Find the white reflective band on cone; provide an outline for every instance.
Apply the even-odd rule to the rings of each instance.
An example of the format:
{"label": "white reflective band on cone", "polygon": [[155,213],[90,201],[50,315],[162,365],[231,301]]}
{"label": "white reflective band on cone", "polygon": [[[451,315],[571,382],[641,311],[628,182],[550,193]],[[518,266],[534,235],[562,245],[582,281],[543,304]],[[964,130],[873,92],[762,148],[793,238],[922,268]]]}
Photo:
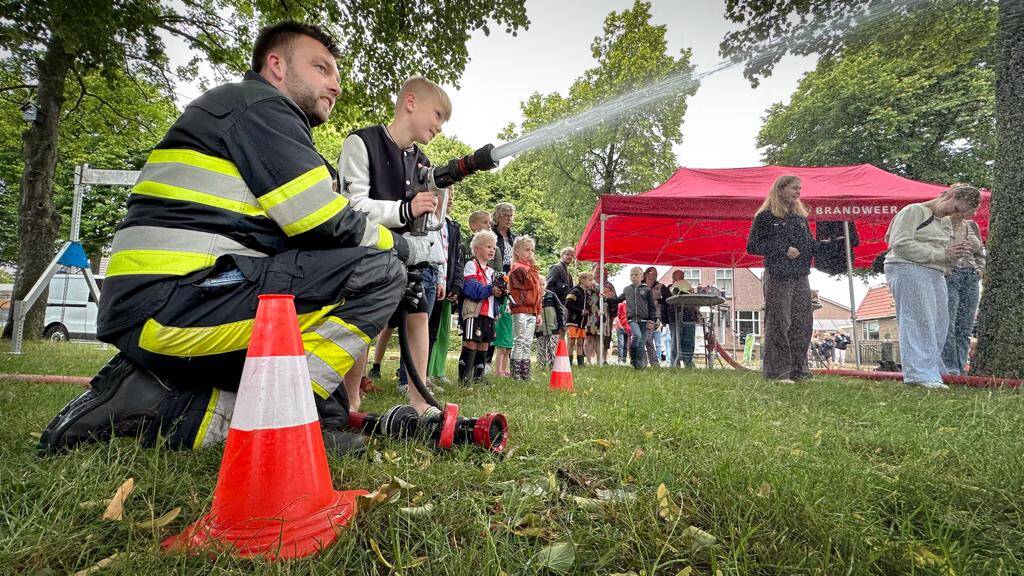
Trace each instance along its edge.
{"label": "white reflective band on cone", "polygon": [[568,356],[559,356],[555,358],[553,365],[552,372],[559,372],[566,373],[570,372],[570,362]]}
{"label": "white reflective band on cone", "polygon": [[305,356],[267,356],[263,357],[246,357],[230,428],[241,430],[274,429],[308,424],[318,420]]}

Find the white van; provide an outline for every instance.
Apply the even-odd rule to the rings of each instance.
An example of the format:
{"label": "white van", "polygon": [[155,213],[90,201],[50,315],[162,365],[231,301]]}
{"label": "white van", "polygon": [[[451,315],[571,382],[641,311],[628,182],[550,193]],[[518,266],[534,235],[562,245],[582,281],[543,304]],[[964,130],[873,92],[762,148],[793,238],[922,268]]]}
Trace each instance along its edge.
{"label": "white van", "polygon": [[[44,338],[50,341],[57,342],[67,341],[71,339],[96,339],[96,329],[98,306],[91,294],[84,276],[80,273],[71,274],[58,273],[51,279],[44,323]],[[102,277],[96,276],[97,285],[102,286]]]}

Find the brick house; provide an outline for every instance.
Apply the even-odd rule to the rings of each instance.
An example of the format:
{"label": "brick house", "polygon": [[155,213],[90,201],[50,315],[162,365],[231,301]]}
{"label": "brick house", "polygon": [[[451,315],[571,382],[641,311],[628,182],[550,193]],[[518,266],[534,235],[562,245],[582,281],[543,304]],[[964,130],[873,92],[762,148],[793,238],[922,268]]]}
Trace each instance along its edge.
{"label": "brick house", "polygon": [[895,304],[887,283],[880,286],[870,288],[857,309],[857,323],[858,337],[865,341],[877,341],[886,339],[886,333],[889,339],[896,340],[898,335]]}
{"label": "brick house", "polygon": [[[761,277],[749,268],[672,267],[658,281],[664,284],[670,284],[673,272],[678,269],[683,270],[685,279],[695,285],[714,285],[726,294],[726,302],[721,307],[721,316],[715,319],[716,334],[727,349],[736,350],[747,334],[752,333],[760,337],[764,331],[764,301]],[[814,311],[816,329],[834,330],[838,326],[849,326],[850,311],[848,307],[824,298],[819,298],[823,307]]]}

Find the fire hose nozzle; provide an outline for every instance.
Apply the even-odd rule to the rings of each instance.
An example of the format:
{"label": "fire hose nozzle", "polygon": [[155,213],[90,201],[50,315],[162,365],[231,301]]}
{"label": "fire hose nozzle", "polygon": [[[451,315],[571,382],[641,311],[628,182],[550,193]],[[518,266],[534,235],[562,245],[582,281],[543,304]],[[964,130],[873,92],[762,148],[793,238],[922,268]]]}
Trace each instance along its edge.
{"label": "fire hose nozzle", "polygon": [[[492,157],[493,145],[487,144],[469,155],[450,160],[447,164],[436,166],[420,166],[417,175],[417,181],[413,190],[413,194],[431,190],[436,194],[480,170],[490,170],[497,167],[499,163]],[[428,226],[426,215],[420,216],[410,226],[413,235],[422,235],[429,231],[437,231],[443,225],[447,202],[447,193],[442,198],[442,211],[435,226]]]}
{"label": "fire hose nozzle", "polygon": [[419,417],[411,406],[404,405],[396,406],[379,415],[367,413],[349,413],[348,427],[367,435],[383,435],[401,439],[419,439],[432,443],[441,449],[447,450],[458,444],[473,444],[495,453],[501,453],[505,448],[508,437],[508,429],[506,417],[500,413],[488,413],[478,418],[459,417],[459,405],[448,403],[439,416]]}

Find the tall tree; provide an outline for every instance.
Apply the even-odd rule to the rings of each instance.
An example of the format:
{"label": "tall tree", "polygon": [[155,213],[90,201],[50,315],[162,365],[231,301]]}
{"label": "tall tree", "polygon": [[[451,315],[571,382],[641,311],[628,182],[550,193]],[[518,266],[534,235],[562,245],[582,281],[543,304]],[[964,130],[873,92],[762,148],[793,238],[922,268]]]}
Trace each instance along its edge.
{"label": "tall tree", "polygon": [[988,260],[979,317],[977,356],[972,363],[974,371],[983,374],[999,374],[1024,378],[1024,364],[1018,351],[1024,339],[1024,265],[1024,179],[1024,93],[1024,4],[1015,0],[1002,0],[1000,4],[996,93],[997,148],[995,158],[995,181],[993,187]]}
{"label": "tall tree", "polygon": [[[746,59],[745,73],[752,83],[771,74],[772,68],[785,54],[819,54],[823,60],[831,60],[845,49],[901,37],[904,30],[888,23],[912,12],[931,11],[940,15],[951,9],[986,10],[998,4],[997,38],[995,64],[995,152],[988,262],[979,314],[979,338],[974,370],[979,373],[1024,377],[1024,366],[1017,351],[1024,334],[1020,320],[1024,315],[1024,269],[1024,237],[1020,233],[1024,226],[1024,177],[1019,172],[1024,159],[1024,5],[1018,0],[890,0],[810,0],[803,2],[726,0],[726,17],[744,26],[741,30],[726,35],[721,46],[723,56]],[[954,41],[945,45],[953,53],[959,49]]]}
{"label": "tall tree", "polygon": [[[598,197],[603,194],[634,194],[644,191],[665,180],[677,167],[673,146],[682,142],[681,126],[686,109],[686,99],[697,91],[697,84],[693,83],[669,97],[617,119],[607,121],[583,134],[568,138],[552,146],[528,154],[516,162],[527,162],[546,177],[545,200],[562,215],[559,242],[573,242],[579,234]],[[592,108],[603,101],[640,90],[661,79],[692,74],[691,51],[684,48],[677,57],[667,53],[666,26],[651,24],[650,3],[638,1],[628,10],[610,13],[604,20],[603,35],[595,38],[590,47],[597,64],[572,83],[566,96],[556,93],[544,95],[536,93],[521,105],[525,119],[518,130],[511,126],[501,135],[509,140],[560,119]]]}
{"label": "tall tree", "polygon": [[[938,15],[930,11],[914,14],[887,25],[900,27],[904,35],[885,42],[874,42],[841,50],[834,58],[821,60],[815,70],[805,75],[788,104],[776,103],[770,107],[757,139],[767,163],[785,165],[841,165],[867,162],[906,177],[933,182],[969,182],[990,188],[995,138],[993,48],[997,16],[995,8],[979,9],[961,6]],[[952,42],[958,49],[948,50]]]}
{"label": "tall tree", "polygon": [[[54,206],[52,193],[58,154],[58,135],[66,107],[66,85],[97,71],[108,79],[120,73],[128,78],[162,84],[169,95],[177,77],[195,75],[202,60],[211,63],[223,77],[244,71],[255,31],[261,23],[288,18],[322,23],[340,38],[345,56],[340,61],[345,90],[338,115],[349,119],[369,111],[379,113],[404,78],[416,72],[447,81],[459,78],[469,57],[465,45],[469,31],[480,29],[487,33],[491,21],[511,33],[528,24],[523,0],[465,0],[449,3],[406,3],[317,0],[298,4],[273,0],[188,0],[173,4],[156,0],[77,0],[0,0],[0,48],[17,72],[15,83],[0,86],[0,92],[32,86],[39,115],[23,135],[24,169],[20,184],[18,273],[13,298],[23,298],[52,257],[60,220]],[[174,67],[166,54],[164,39],[169,36],[184,42],[194,56],[182,66]],[[40,306],[30,315],[26,334],[38,333],[43,318]]]}

